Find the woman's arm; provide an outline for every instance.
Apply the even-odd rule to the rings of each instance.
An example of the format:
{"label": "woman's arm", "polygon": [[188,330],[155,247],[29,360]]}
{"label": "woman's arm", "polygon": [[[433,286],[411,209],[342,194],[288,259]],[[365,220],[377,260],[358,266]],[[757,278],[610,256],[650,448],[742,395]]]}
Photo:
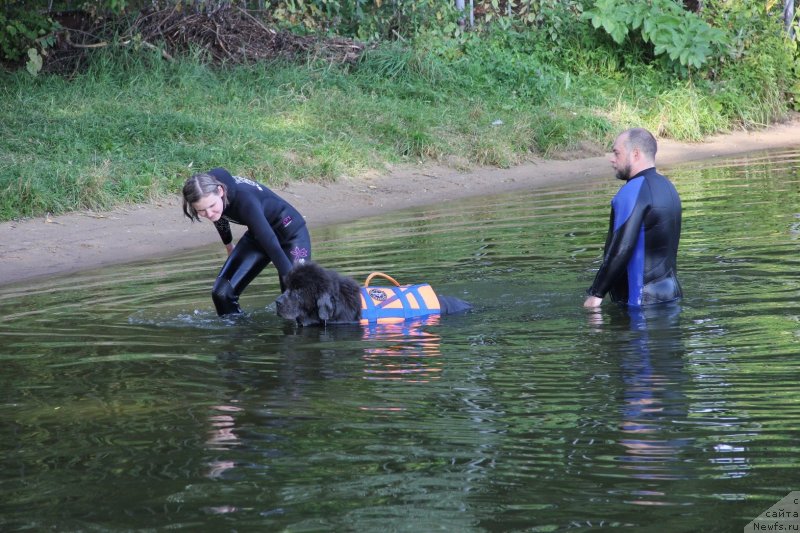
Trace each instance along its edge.
{"label": "woman's arm", "polygon": [[291,268],[292,264],[283,251],[280,240],[269,223],[261,205],[253,198],[240,198],[239,201],[243,202],[239,210],[242,217],[242,221],[265,252],[276,267],[281,277],[285,276]]}

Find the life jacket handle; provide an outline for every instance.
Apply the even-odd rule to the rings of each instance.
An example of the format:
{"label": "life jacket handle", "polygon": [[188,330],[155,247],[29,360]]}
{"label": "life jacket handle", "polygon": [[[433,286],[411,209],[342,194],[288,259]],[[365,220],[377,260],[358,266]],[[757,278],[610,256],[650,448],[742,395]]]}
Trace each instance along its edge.
{"label": "life jacket handle", "polygon": [[377,276],[383,277],[391,282],[395,285],[399,287],[401,285],[395,279],[388,275],[384,273],[380,272],[372,272],[366,279],[364,286],[369,288],[369,284],[372,279]]}

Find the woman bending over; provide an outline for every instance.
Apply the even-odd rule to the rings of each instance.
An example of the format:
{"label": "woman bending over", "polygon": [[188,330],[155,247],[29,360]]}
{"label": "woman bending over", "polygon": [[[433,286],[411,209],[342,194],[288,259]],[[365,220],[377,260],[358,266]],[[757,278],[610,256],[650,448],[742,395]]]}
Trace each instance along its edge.
{"label": "woman bending over", "polygon": [[[228,252],[228,257],[221,269],[213,286],[212,298],[219,316],[241,312],[238,301],[241,294],[250,282],[271,262],[277,267],[282,293],[284,288],[283,279],[294,263],[301,263],[311,258],[310,236],[303,217],[295,208],[264,185],[240,176],[232,176],[225,168],[215,168],[207,172],[194,175],[185,182],[183,189],[183,212],[191,221],[199,221],[201,217],[213,222]],[[246,226],[246,231],[234,247],[230,222]]]}

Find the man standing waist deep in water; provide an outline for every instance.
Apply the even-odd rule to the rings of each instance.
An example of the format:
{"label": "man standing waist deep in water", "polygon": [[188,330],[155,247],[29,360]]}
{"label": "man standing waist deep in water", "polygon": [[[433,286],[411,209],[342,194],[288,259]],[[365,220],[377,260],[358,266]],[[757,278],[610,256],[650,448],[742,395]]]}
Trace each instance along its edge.
{"label": "man standing waist deep in water", "polygon": [[675,188],[668,179],[656,171],[655,161],[657,142],[647,129],[635,128],[622,132],[614,142],[611,163],[616,172],[616,178],[627,181],[611,201],[611,215],[602,264],[584,302],[584,307],[591,308],[598,307],[607,293],[611,294],[612,301],[637,307],[676,300],[683,295],[677,276],[677,253],[681,228],[681,201]]}

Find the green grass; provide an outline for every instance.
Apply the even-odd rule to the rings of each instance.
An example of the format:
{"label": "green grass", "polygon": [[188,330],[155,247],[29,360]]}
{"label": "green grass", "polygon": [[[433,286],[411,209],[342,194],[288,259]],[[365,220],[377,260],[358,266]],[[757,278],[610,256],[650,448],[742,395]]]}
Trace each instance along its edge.
{"label": "green grass", "polygon": [[356,68],[348,70],[325,64],[268,64],[212,69],[194,56],[172,63],[133,53],[98,53],[87,72],[71,80],[53,76],[0,73],[0,220],[82,209],[103,209],[126,203],[148,202],[176,192],[190,174],[220,165],[272,185],[294,180],[334,180],[343,175],[353,176],[391,164],[455,159],[473,165],[513,166],[533,156],[547,156],[579,147],[586,141],[607,147],[620,128],[642,124],[668,136],[691,141],[732,127],[746,117],[749,123],[778,115],[782,106],[772,91],[763,103],[727,89],[722,100],[715,92],[720,86],[679,82],[650,68],[626,68],[595,50],[584,62],[568,59],[561,66],[530,53],[493,47],[467,47],[462,55],[443,60],[433,53],[388,46],[370,52]]}

